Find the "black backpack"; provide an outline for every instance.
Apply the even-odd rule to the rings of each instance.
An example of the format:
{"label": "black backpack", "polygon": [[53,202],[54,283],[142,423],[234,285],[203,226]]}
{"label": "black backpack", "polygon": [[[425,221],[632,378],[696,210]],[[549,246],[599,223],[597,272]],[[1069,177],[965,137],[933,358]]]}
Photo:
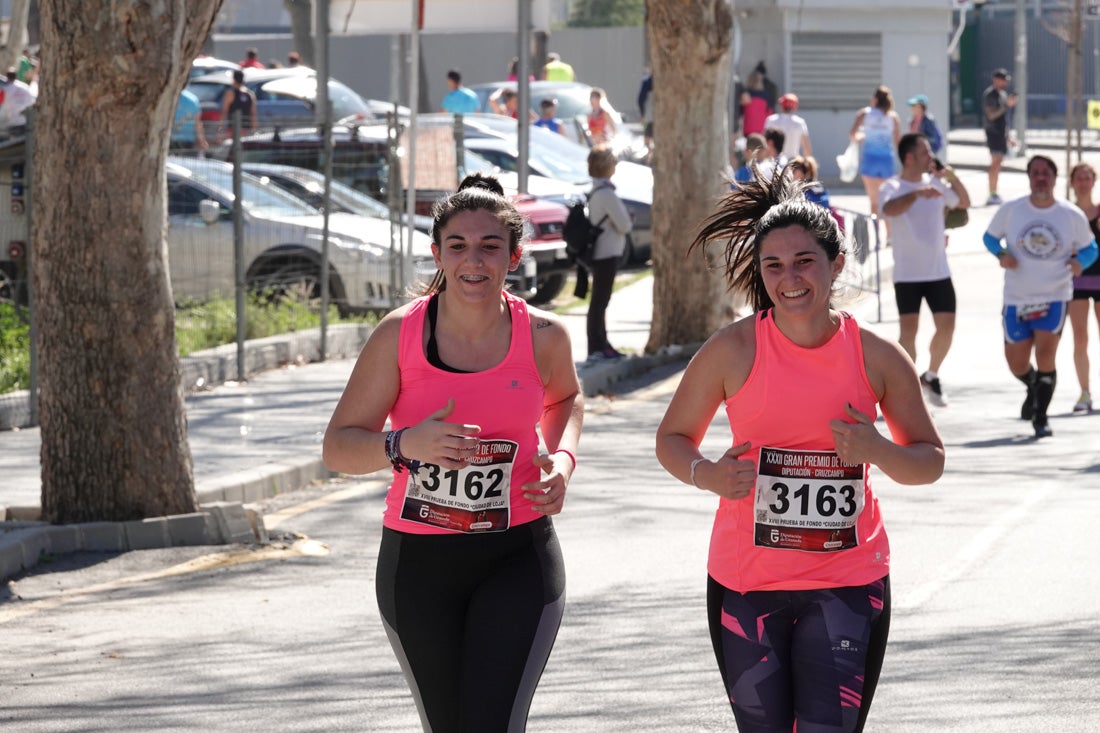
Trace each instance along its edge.
{"label": "black backpack", "polygon": [[602,226],[593,224],[588,218],[586,200],[575,199],[568,206],[568,213],[563,226],[562,237],[566,244],[566,250],[571,259],[575,261],[584,261],[590,258],[592,249],[603,230]]}

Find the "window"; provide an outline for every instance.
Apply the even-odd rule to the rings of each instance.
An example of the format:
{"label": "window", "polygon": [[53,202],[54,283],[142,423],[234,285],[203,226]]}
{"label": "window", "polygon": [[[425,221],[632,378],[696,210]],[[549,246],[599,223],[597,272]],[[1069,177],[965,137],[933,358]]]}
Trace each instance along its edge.
{"label": "window", "polygon": [[198,215],[200,210],[199,204],[203,199],[208,198],[203,192],[183,181],[168,179],[168,215]]}
{"label": "window", "polygon": [[791,90],[798,96],[800,110],[819,109],[846,110],[854,111],[867,106],[874,91],[882,82],[882,36],[877,33],[811,33],[792,33],[791,46]]}

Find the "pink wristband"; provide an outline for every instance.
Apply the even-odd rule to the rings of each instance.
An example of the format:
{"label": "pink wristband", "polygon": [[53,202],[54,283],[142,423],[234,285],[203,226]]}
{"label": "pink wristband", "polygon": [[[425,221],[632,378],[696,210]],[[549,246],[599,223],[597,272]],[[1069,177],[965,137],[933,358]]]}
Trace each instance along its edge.
{"label": "pink wristband", "polygon": [[570,450],[560,448],[552,452],[554,454],[559,453],[563,453],[567,455],[571,460],[573,464],[573,470],[575,470],[577,465],[576,457]]}

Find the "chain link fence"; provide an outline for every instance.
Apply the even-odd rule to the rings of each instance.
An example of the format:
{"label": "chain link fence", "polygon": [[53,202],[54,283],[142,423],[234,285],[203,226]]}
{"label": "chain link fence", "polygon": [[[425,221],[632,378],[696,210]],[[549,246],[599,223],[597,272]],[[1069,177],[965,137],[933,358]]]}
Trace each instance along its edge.
{"label": "chain link fence", "polygon": [[[239,176],[232,163],[232,141],[211,145],[207,151],[171,149],[167,167],[167,245],[170,283],[176,304],[177,340],[181,356],[225,344],[321,326],[322,360],[328,323],[338,317],[383,313],[415,296],[435,272],[428,234],[404,228],[402,213],[358,189],[324,179],[320,127],[308,128],[318,143],[263,170],[242,163]],[[31,177],[29,154],[33,132],[25,138],[0,142],[0,320],[20,331],[34,321],[34,300],[30,280]],[[400,126],[393,120],[382,126],[384,142],[352,167],[334,168],[336,180],[370,182],[370,192],[384,194],[402,190],[396,162],[402,154]],[[27,372],[21,357],[5,356],[0,369],[0,384],[22,383],[7,372]],[[0,341],[0,356],[23,347]],[[34,360],[30,358],[30,385],[35,385]],[[451,191],[454,186],[454,156],[451,152]],[[426,230],[430,220],[413,222]],[[30,348],[30,337],[19,338]]]}

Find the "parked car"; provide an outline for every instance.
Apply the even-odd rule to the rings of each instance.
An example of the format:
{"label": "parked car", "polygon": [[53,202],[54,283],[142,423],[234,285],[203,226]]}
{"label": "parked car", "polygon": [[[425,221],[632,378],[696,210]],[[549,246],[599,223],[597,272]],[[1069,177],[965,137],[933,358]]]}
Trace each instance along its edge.
{"label": "parked car", "polygon": [[[570,197],[586,194],[592,186],[587,167],[587,148],[540,128],[530,128],[529,133],[528,169],[535,176],[556,179],[573,187],[569,194],[547,197],[567,205]],[[627,161],[619,161],[612,182],[631,215],[634,229],[628,236],[623,264],[644,262],[650,258],[652,242],[651,217],[653,186],[652,168]],[[473,115],[464,125],[464,146],[505,171],[516,171],[518,166],[518,138],[515,121],[499,115]]]}
{"label": "parked car", "polygon": [[[325,176],[317,171],[295,166],[252,162],[247,162],[242,165],[244,171],[261,179],[266,179],[317,209],[322,210],[324,199]],[[329,199],[330,211],[348,213],[389,221],[391,211],[387,205],[333,178],[330,182]],[[414,229],[429,235],[433,221],[429,216],[417,215],[414,220]],[[402,212],[402,222],[406,218]]]}
{"label": "parked car", "polygon": [[[529,85],[529,107],[536,117],[540,115],[540,103],[545,99],[554,99],[557,103],[557,117],[564,121],[567,136],[571,141],[589,146],[587,117],[591,108],[590,97],[593,86],[579,82],[543,81],[531,81]],[[644,141],[633,128],[626,125],[621,114],[615,109],[605,95],[601,105],[616,123],[616,133],[611,143],[618,157],[622,159],[635,161],[644,158],[646,152]],[[498,89],[517,89],[516,81],[499,81],[472,85],[470,89],[478,95],[481,113],[494,114],[488,99]]]}
{"label": "parked car", "polygon": [[230,72],[240,69],[240,66],[234,62],[209,56],[200,56],[193,60],[189,78],[193,79],[213,73],[222,72]]}
{"label": "parked car", "polygon": [[[307,67],[271,69],[244,69],[245,84],[256,96],[257,125],[261,128],[282,128],[314,124],[317,90],[316,71]],[[394,106],[374,100],[367,100],[338,80],[329,79],[328,86],[334,121],[347,120],[363,123],[385,119],[386,112],[392,110]],[[221,117],[222,103],[226,90],[232,86],[232,74],[226,70],[191,79],[187,88],[199,98],[202,109],[201,117],[208,139],[213,140]],[[407,108],[398,108],[399,116],[408,114]]]}
{"label": "parked car", "polygon": [[[512,291],[534,303],[548,302],[560,292],[571,265],[560,233],[568,210],[562,202],[573,193],[570,186],[550,180],[533,182],[535,190],[541,188],[546,197],[517,195],[515,174],[505,173],[500,176],[502,185],[531,225],[521,270],[510,276]],[[333,129],[333,173],[335,179],[380,201],[388,200],[389,174],[387,158],[387,134],[385,126],[340,126]],[[321,138],[316,128],[297,128],[290,130],[250,135],[242,139],[242,156],[247,165],[262,163],[317,168]],[[429,215],[432,204],[449,190],[422,188],[417,191],[417,214]],[[465,173],[478,171],[499,173],[493,165],[471,152],[465,152],[463,161]]]}
{"label": "parked car", "polygon": [[[233,166],[214,160],[170,157],[167,166],[168,188],[168,242],[170,275],[175,301],[200,300],[234,293],[233,217]],[[244,220],[245,279],[251,291],[315,300],[320,297],[321,271],[322,214],[299,199],[248,174],[243,174],[241,203]],[[414,281],[428,281],[435,273],[429,238],[416,232],[406,282],[400,282],[396,292],[391,284],[391,269],[400,265],[390,245],[389,225],[380,220],[345,214],[329,216],[329,289],[333,303],[343,312],[388,309],[403,298]]]}

